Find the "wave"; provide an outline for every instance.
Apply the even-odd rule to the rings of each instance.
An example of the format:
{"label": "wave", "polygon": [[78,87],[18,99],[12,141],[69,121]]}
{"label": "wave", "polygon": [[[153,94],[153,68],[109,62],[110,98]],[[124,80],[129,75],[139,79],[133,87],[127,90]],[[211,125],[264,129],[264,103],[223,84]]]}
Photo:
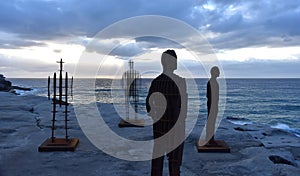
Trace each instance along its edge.
{"label": "wave", "polygon": [[18,95],[22,95],[35,94],[37,91],[37,89],[27,90],[14,89],[15,93]]}
{"label": "wave", "polygon": [[20,90],[14,90],[14,92],[18,95],[25,95],[27,92],[28,91]]}
{"label": "wave", "polygon": [[[294,128],[289,127],[287,124],[282,123],[278,123],[275,125],[270,125],[271,128],[274,128],[283,130],[293,134],[297,136],[298,137],[300,137],[300,129]],[[248,119],[244,118],[228,116],[229,117],[226,117],[227,120],[232,123],[238,125],[254,124],[253,123],[253,122]]]}
{"label": "wave", "polygon": [[38,96],[47,97],[47,90],[44,88],[31,88],[33,89],[29,91],[19,90],[16,89],[15,92],[17,95],[22,96],[33,95]]}
{"label": "wave", "polygon": [[271,128],[281,129],[285,131],[289,132],[296,135],[298,137],[300,137],[300,129],[291,128],[286,124],[281,123],[277,123],[276,125],[271,126]]}
{"label": "wave", "polygon": [[240,125],[253,124],[253,122],[248,119],[244,118],[236,117],[229,116],[225,118],[227,119],[227,120],[234,124]]}

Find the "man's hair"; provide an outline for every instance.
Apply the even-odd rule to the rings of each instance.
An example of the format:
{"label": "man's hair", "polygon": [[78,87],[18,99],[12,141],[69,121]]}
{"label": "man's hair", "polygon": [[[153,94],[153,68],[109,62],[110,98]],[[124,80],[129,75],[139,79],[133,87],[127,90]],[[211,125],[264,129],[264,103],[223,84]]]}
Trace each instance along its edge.
{"label": "man's hair", "polygon": [[173,50],[168,49],[167,51],[166,49],[165,53],[164,51],[161,57],[161,62],[163,66],[167,66],[170,61],[171,57],[173,59],[177,59],[177,56],[175,51]]}

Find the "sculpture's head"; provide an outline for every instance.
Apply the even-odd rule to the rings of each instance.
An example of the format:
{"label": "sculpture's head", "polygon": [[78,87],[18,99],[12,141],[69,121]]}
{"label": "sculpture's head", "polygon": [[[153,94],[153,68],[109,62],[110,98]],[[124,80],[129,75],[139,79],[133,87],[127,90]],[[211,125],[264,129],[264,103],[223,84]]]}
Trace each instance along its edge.
{"label": "sculpture's head", "polygon": [[172,72],[177,69],[177,56],[175,51],[173,50],[166,50],[166,51],[162,53],[161,60],[161,61],[163,68],[164,72],[167,71],[172,71]]}
{"label": "sculpture's head", "polygon": [[216,78],[219,77],[220,73],[219,68],[217,66],[213,66],[215,67],[212,67],[210,71],[211,75],[212,78]]}

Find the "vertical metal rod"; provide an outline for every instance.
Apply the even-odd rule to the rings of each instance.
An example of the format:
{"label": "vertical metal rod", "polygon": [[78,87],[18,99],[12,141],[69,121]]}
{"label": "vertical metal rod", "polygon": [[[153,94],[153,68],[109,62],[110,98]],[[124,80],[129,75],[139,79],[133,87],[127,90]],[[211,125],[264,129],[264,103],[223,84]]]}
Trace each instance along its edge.
{"label": "vertical metal rod", "polygon": [[48,76],[48,95],[47,93],[48,97],[48,100],[50,100],[50,76]]}
{"label": "vertical metal rod", "polygon": [[55,122],[56,118],[55,120],[56,110],[56,73],[54,73],[53,82],[53,109],[52,114],[53,112],[52,125],[52,137],[51,135],[52,144],[54,141],[54,137],[55,139],[54,134],[55,126]]}
{"label": "vertical metal rod", "polygon": [[72,75],[71,82],[71,87],[70,85],[71,89],[71,96],[73,101],[73,77]]}
{"label": "vertical metal rod", "polygon": [[133,88],[132,85],[133,87],[132,82],[132,75],[133,77],[132,73],[133,75],[132,70],[132,66],[130,66],[130,70],[129,83],[129,88],[130,92],[129,99],[129,107],[131,107],[130,101],[130,97],[133,96],[133,91],[132,93]]}
{"label": "vertical metal rod", "polygon": [[62,102],[62,71],[60,68],[59,82],[59,104],[61,108]]}
{"label": "vertical metal rod", "polygon": [[133,78],[134,82],[134,99],[135,113],[135,120],[137,120],[137,79],[138,79],[137,75],[137,71],[134,71],[134,80]]}
{"label": "vertical metal rod", "polygon": [[68,141],[68,123],[67,125],[68,119],[68,74],[66,71],[65,84],[65,104],[66,102],[65,107],[65,125],[66,141]]}
{"label": "vertical metal rod", "polygon": [[131,107],[130,104],[130,96],[134,95],[132,93],[132,62],[130,59],[129,64],[129,68],[130,66],[129,73],[129,78],[128,82],[129,90],[128,105],[130,107]]}
{"label": "vertical metal rod", "polygon": [[125,101],[126,115],[126,120],[130,119],[129,118],[129,100],[128,102],[129,98],[129,90],[130,92],[128,85],[128,72],[125,72],[125,80],[124,78],[125,86]]}

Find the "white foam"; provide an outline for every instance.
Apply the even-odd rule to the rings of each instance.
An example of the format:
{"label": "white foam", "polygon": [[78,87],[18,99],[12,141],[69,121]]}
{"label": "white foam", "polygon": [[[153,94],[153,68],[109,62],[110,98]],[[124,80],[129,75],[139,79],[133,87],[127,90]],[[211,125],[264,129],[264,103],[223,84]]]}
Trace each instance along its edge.
{"label": "white foam", "polygon": [[26,91],[22,90],[14,90],[17,95],[25,95],[26,93]]}
{"label": "white foam", "polygon": [[277,125],[270,126],[273,128],[281,129],[286,130],[291,130],[291,129],[288,125],[281,123],[277,123]]}
{"label": "white foam", "polygon": [[237,121],[227,120],[234,124],[239,125],[253,124],[253,122],[249,121]]}
{"label": "white foam", "polygon": [[37,89],[33,89],[29,91],[21,90],[16,90],[18,89],[15,90],[17,94],[22,95],[35,94],[37,93]]}
{"label": "white foam", "polygon": [[298,137],[300,137],[300,131],[296,129],[292,128],[291,128],[286,124],[280,123],[275,124],[277,125],[270,126],[273,128],[280,129],[290,132],[294,134]]}

